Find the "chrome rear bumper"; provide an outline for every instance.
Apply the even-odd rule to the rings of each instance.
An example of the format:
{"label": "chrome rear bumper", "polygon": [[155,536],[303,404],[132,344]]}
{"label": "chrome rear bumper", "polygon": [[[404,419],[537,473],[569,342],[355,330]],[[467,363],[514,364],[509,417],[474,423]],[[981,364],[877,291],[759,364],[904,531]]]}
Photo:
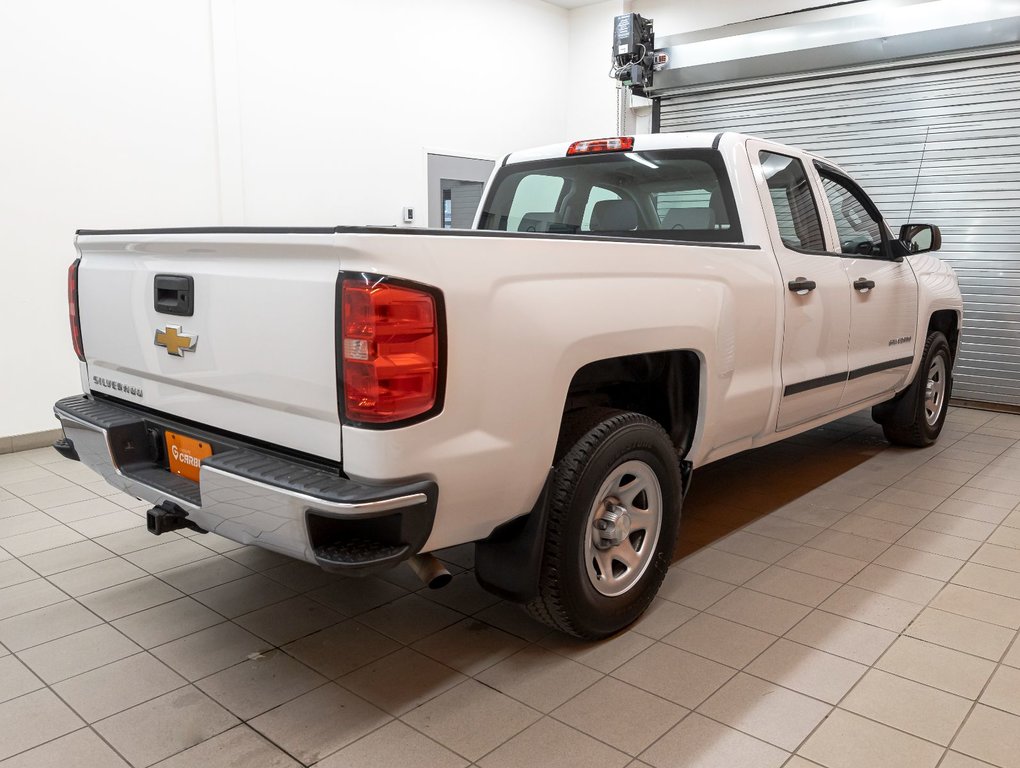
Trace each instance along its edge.
{"label": "chrome rear bumper", "polygon": [[[342,476],[337,468],[272,453],[264,449],[109,400],[78,396],[58,401],[53,408],[66,437],[60,449],[66,456],[68,450],[113,486],[154,506],[175,505],[198,527],[241,543],[257,545],[337,571],[365,574],[391,566],[417,553],[429,537],[434,519],[438,492],[435,482],[421,481],[382,486],[360,484]],[[203,439],[213,446],[213,456],[202,461],[198,484],[170,472],[166,467],[163,434],[166,429]]]}

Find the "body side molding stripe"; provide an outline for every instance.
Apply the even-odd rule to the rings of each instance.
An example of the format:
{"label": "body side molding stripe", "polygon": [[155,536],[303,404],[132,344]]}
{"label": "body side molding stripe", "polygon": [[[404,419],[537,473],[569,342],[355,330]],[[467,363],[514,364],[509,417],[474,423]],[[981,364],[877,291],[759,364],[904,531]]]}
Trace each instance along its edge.
{"label": "body side molding stripe", "polygon": [[784,389],[783,395],[787,396],[837,383],[849,381],[882,371],[912,364],[914,358],[908,357],[875,364],[856,369],[848,372],[839,373],[787,385]]}
{"label": "body side molding stripe", "polygon": [[827,386],[838,383],[844,383],[847,379],[847,372],[840,372],[842,373],[833,374],[788,385],[784,389],[784,396],[795,394],[812,389]]}
{"label": "body side molding stripe", "polygon": [[858,378],[874,373],[889,369],[912,364],[913,357],[907,357],[894,360],[863,367],[850,372],[848,377],[849,381]]}

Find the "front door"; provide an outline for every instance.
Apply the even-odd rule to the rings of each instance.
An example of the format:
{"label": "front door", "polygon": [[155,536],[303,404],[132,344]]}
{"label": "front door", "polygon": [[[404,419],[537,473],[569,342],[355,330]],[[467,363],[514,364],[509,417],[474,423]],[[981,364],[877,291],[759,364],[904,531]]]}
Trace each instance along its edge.
{"label": "front door", "polygon": [[850,290],[846,271],[840,257],[827,251],[818,202],[818,191],[800,157],[783,154],[760,142],[749,141],[747,146],[783,282],[785,313],[781,368],[782,393],[776,429],[782,430],[831,413],[839,407],[847,379],[847,347],[850,328]]}
{"label": "front door", "polygon": [[839,405],[847,406],[884,394],[891,395],[905,385],[913,357],[914,337],[917,332],[917,284],[912,269],[906,261],[894,261],[889,250],[889,234],[876,207],[856,183],[835,170],[819,164],[817,168],[825,195],[822,212],[831,217],[851,287],[850,298],[851,323],[848,356],[848,380]]}

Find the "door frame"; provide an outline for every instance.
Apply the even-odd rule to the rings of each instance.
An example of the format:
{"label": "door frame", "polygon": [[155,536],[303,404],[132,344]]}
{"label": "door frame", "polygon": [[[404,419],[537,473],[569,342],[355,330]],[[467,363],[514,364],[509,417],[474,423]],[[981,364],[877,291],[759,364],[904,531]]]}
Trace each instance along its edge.
{"label": "door frame", "polygon": [[[751,168],[770,246],[780,278],[783,335],[777,353],[778,383],[773,428],[776,433],[794,429],[800,424],[823,415],[831,414],[838,410],[843,390],[838,393],[827,390],[839,384],[846,385],[847,360],[843,359],[843,370],[831,372],[816,378],[787,381],[790,372],[785,365],[789,348],[785,331],[790,309],[787,281],[790,275],[784,275],[783,257],[788,253],[794,258],[818,259],[818,265],[825,268],[830,277],[835,273],[843,279],[839,282],[845,287],[846,332],[842,344],[842,352],[847,353],[850,330],[850,286],[842,254],[833,251],[833,232],[823,204],[824,190],[813,164],[814,157],[809,153],[753,137],[744,142],[744,151]],[[809,250],[785,246],[778,228],[778,219],[761,164],[760,155],[762,151],[794,159],[800,163],[812,195],[824,250]],[[784,423],[784,406],[795,413],[805,405],[805,393],[824,388],[826,399],[833,401],[822,409],[812,408],[813,415],[806,418],[792,417],[792,421]],[[820,400],[820,393],[816,392],[806,404],[811,405]],[[843,375],[842,382],[833,378],[838,375]],[[800,395],[797,403],[789,399]]]}
{"label": "door frame", "polygon": [[[433,200],[430,170],[430,156],[441,156],[461,160],[489,162],[493,163],[493,171],[502,157],[485,153],[467,152],[445,148],[422,146],[424,204],[423,208],[425,212],[424,226],[433,227],[441,227],[442,216],[441,214],[442,208],[441,204],[436,205],[434,210]],[[480,180],[484,183],[488,181],[488,178]],[[416,221],[415,226],[423,226]],[[437,221],[435,225],[430,222]]]}

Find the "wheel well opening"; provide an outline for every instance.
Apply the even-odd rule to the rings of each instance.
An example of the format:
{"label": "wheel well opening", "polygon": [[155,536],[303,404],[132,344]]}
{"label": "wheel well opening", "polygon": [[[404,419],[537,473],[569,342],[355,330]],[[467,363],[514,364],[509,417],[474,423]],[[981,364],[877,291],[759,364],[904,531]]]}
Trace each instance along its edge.
{"label": "wheel well opening", "polygon": [[694,352],[684,350],[647,353],[611,358],[590,363],[578,370],[571,382],[564,409],[564,425],[570,424],[570,417],[590,409],[610,408],[641,413],[659,422],[669,435],[680,456],[686,456],[693,441],[697,420],[700,386],[700,360]]}
{"label": "wheel well opening", "polygon": [[959,331],[959,314],[954,310],[940,310],[933,313],[929,321],[926,337],[935,331],[941,331],[946,337],[949,343],[952,358],[954,362],[958,351]]}

